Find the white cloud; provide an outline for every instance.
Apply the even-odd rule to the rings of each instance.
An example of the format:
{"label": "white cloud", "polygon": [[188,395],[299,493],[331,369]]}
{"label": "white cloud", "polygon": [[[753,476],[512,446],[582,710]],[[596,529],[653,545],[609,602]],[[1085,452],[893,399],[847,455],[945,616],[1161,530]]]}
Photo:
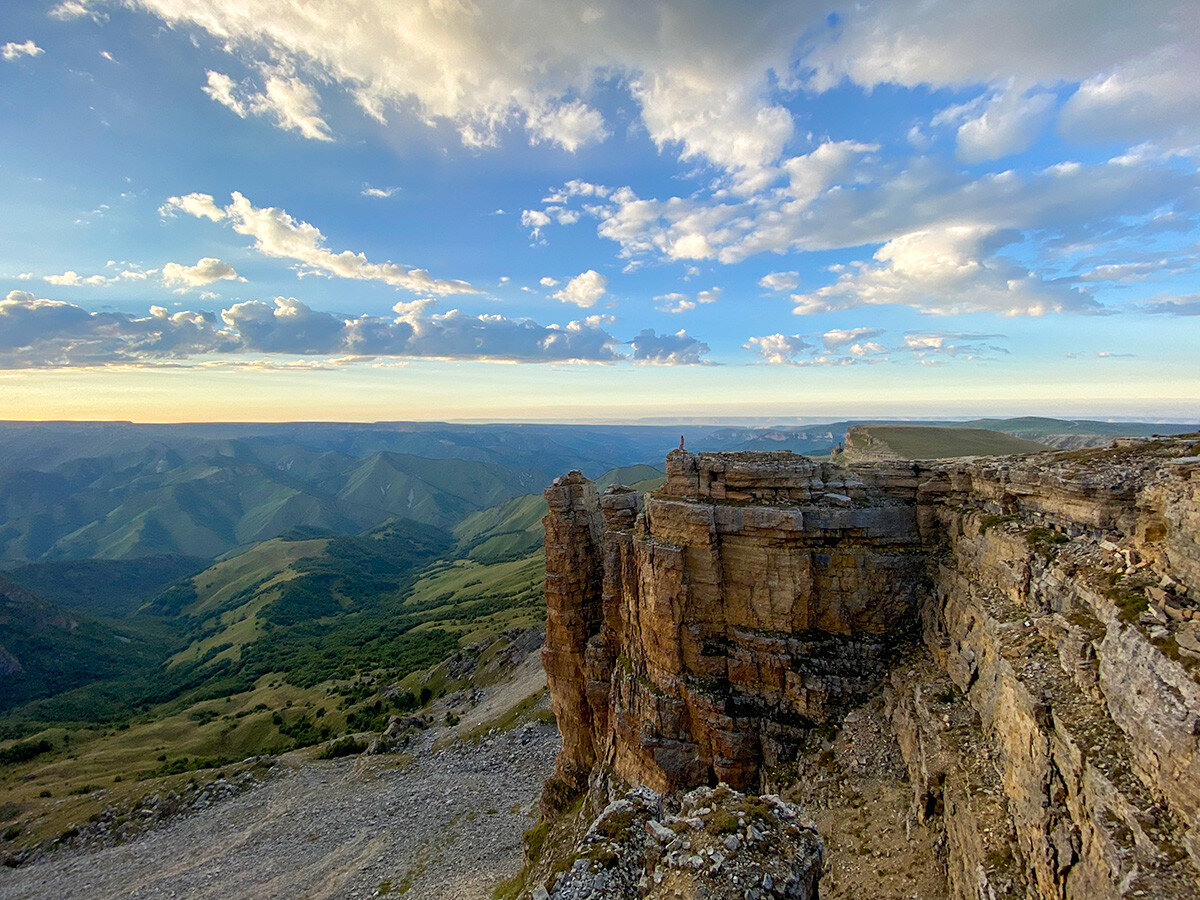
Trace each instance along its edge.
{"label": "white cloud", "polygon": [[27,40],[21,43],[11,42],[5,43],[0,49],[0,56],[6,61],[13,61],[22,56],[35,57],[44,53],[44,49],[40,47],[32,40]]}
{"label": "white cloud", "polygon": [[957,124],[957,157],[966,163],[978,163],[996,159],[1027,149],[1051,120],[1057,100],[1054,94],[1046,92],[1028,92],[1010,83],[987,98],[982,97],[977,101],[948,108],[934,117],[931,124]]}
{"label": "white cloud", "polygon": [[779,333],[771,335],[752,337],[743,345],[744,349],[750,350],[771,364],[782,365],[794,363],[801,354],[815,349],[814,345],[810,343],[801,335],[787,335]]}
{"label": "white cloud", "polygon": [[539,281],[540,284],[545,287],[556,287],[559,283],[558,279],[548,276],[544,276]]}
{"label": "white cloud", "polygon": [[45,276],[43,280],[53,285],[74,287],[88,285],[98,285],[107,283],[109,279],[105,276],[100,274],[88,276],[83,276],[73,270],[68,270],[62,274]]}
{"label": "white cloud", "polygon": [[677,314],[696,309],[696,303],[689,299],[687,295],[675,292],[657,296],[653,299],[658,303],[656,308],[663,312],[670,314]]}
{"label": "white cloud", "polygon": [[207,83],[203,90],[211,98],[232,111],[240,117],[245,118],[249,113],[248,104],[239,98],[240,91],[231,76],[210,69],[207,73]]}
{"label": "white cloud", "polygon": [[[788,0],[753,5],[660,3],[650,8],[624,0],[600,0],[581,9],[578,4],[482,3],[450,8],[441,0],[418,0],[398,6],[390,0],[351,0],[329,5],[265,4],[252,0],[128,0],[172,25],[204,29],[231,53],[266,66],[285,65],[314,79],[339,84],[367,114],[377,119],[412,112],[431,125],[449,121],[468,145],[493,146],[505,129],[523,126],[531,142],[551,142],[570,152],[605,139],[611,130],[589,99],[599,86],[618,81],[628,85],[652,140],[660,146],[677,146],[683,158],[707,161],[731,171],[747,173],[778,158],[794,127],[789,113],[768,97],[775,86],[793,81],[790,68],[797,39],[823,18],[825,11],[799,9]],[[107,0],[72,1],[80,12]]]}
{"label": "white cloud", "polygon": [[526,112],[526,127],[530,134],[530,142],[534,144],[545,141],[558,144],[564,149],[572,153],[589,144],[600,143],[610,135],[602,115],[578,99],[567,103],[549,104],[540,109],[532,109]]}
{"label": "white cloud", "polygon": [[911,353],[913,357],[924,363],[928,363],[933,356],[960,358],[966,360],[975,360],[986,358],[985,354],[1008,354],[1008,349],[991,342],[1003,338],[1001,334],[968,333],[948,331],[930,331],[928,332],[909,332],[904,335],[903,349]]}
{"label": "white cloud", "polygon": [[193,360],[257,366],[261,363],[246,356],[253,353],[329,356],[324,364],[340,364],[350,358],[383,356],[533,362],[579,361],[612,362],[625,358],[616,352],[619,343],[602,328],[604,321],[570,322],[563,327],[494,315],[473,316],[458,310],[432,313],[433,299],[396,304],[394,317],[367,316],[352,317],[316,311],[291,296],[237,303],[217,315],[207,312],[172,312],[153,306],[147,316],[91,312],[73,304],[38,298],[26,291],[11,291],[0,304],[0,368],[34,368],[109,365],[157,365],[166,361]]}
{"label": "white cloud", "polygon": [[962,0],[950,5],[916,0],[848,6],[835,33],[814,41],[815,51],[806,59],[816,70],[810,85],[817,90],[831,88],[845,77],[867,88],[883,84],[960,88],[969,85],[988,85],[998,89],[1015,78],[1027,85],[1081,84],[1063,110],[1062,125],[1069,135],[1099,140],[1158,141],[1167,147],[1186,148],[1200,144],[1200,101],[1193,86],[1200,81],[1200,6],[1190,0],[1148,0],[1140,4],[1075,0],[1051,4],[1030,4],[1022,0]]}
{"label": "white cloud", "polygon": [[397,187],[380,188],[369,185],[365,185],[361,192],[362,196],[367,197],[381,199],[386,199],[395,195],[401,189]]}
{"label": "white cloud", "polygon": [[607,278],[594,270],[590,269],[569,280],[564,288],[554,293],[553,297],[565,303],[572,303],[582,308],[592,307],[606,292]]}
{"label": "white cloud", "polygon": [[523,210],[521,214],[521,225],[530,229],[533,237],[538,238],[541,236],[541,229],[549,225],[551,221],[550,217],[547,213],[537,210]]}
{"label": "white cloud", "polygon": [[1187,295],[1164,295],[1151,298],[1142,305],[1141,310],[1152,313],[1179,316],[1200,316],[1200,294],[1195,293]]}
{"label": "white cloud", "polygon": [[707,344],[692,337],[684,330],[671,334],[657,335],[654,329],[645,329],[629,342],[633,350],[632,358],[637,362],[662,365],[692,365],[703,364],[703,358],[710,350]]}
{"label": "white cloud", "polygon": [[231,201],[224,209],[218,208],[210,194],[192,194],[169,198],[160,211],[168,212],[179,209],[198,217],[229,221],[236,232],[254,238],[254,248],[265,256],[294,260],[317,271],[348,279],[379,281],[408,291],[438,294],[458,294],[479,293],[478,289],[463,281],[432,278],[427,271],[391,263],[372,263],[363,254],[350,251],[333,252],[323,246],[325,239],[320,230],[309,223],[297,220],[283,210],[271,207],[257,208],[239,192],[232,192]]}
{"label": "white cloud", "polygon": [[306,84],[294,76],[277,73],[267,77],[264,92],[253,96],[251,100],[251,109],[261,115],[273,115],[280,128],[297,131],[305,138],[329,142],[333,139],[324,120],[319,116],[319,106],[315,92]]}
{"label": "white cloud", "polygon": [[26,291],[11,291],[0,304],[0,368],[36,368],[103,364],[184,358],[194,353],[226,352],[235,348],[237,342],[218,331],[216,318],[210,314],[183,312],[173,314],[154,306],[148,316],[90,312],[70,303],[38,298]]}
{"label": "white cloud", "polygon": [[835,329],[827,331],[822,335],[822,342],[827,350],[839,350],[848,346],[883,334],[883,329],[863,327],[849,329]]}
{"label": "white cloud", "polygon": [[204,286],[219,280],[242,280],[232,265],[217,258],[205,257],[192,266],[188,266],[172,262],[165,264],[162,268],[162,280],[167,286],[180,285],[185,289]]}
{"label": "white cloud", "polygon": [[654,300],[658,302],[657,308],[661,311],[670,314],[678,314],[695,309],[698,305],[715,303],[720,297],[723,290],[717,286],[710,289],[698,292],[694,297],[678,292],[673,292],[655,297]]}
{"label": "white cloud", "polygon": [[207,83],[202,91],[243,119],[252,114],[274,118],[278,126],[286,130],[295,130],[308,139],[332,141],[327,124],[319,115],[319,106],[315,92],[297,77],[282,70],[272,71],[266,68],[264,90],[260,92],[247,93],[238,86],[230,76],[213,70],[207,71]]}
{"label": "white cloud", "polygon": [[1061,129],[1069,138],[1101,141],[1122,140],[1134,144],[1144,141],[1156,142],[1166,148],[1195,154],[1200,151],[1200,96],[1194,87],[1200,77],[1200,47],[1194,39],[1126,62],[1109,71],[1086,79],[1065,105],[1061,119]]}
{"label": "white cloud", "polygon": [[781,292],[795,289],[800,283],[798,271],[771,272],[763,276],[758,282],[759,286],[770,291]]}
{"label": "white cloud", "polygon": [[907,305],[931,314],[952,314],[976,312],[1037,316],[1050,312],[1099,312],[1100,306],[1092,297],[1078,289],[1047,281],[1008,258],[996,255],[996,250],[1016,240],[1014,233],[976,226],[954,226],[940,230],[914,232],[886,242],[874,255],[875,262],[844,271],[836,282],[808,294],[793,295],[794,312],[802,315],[881,304]]}
{"label": "white cloud", "polygon": [[905,168],[882,162],[867,163],[855,176],[858,182],[851,187],[837,183],[812,202],[799,203],[783,188],[752,199],[733,201],[726,195],[641,199],[629,188],[618,189],[604,202],[583,208],[598,219],[597,234],[618,244],[623,257],[634,260],[679,257],[682,244],[689,252],[731,265],[759,253],[822,250],[883,243],[920,230],[941,230],[968,223],[995,229],[1038,230],[1044,239],[1068,233],[1088,238],[1095,252],[1135,237],[1126,226],[1131,217],[1179,218],[1178,230],[1190,228],[1200,181],[1196,172],[1158,161],[1117,159],[1093,165],[1062,164],[1031,172],[1005,171],[976,177],[949,169],[933,158],[911,159]]}
{"label": "white cloud", "polygon": [[788,195],[802,205],[807,205],[830,187],[845,180],[849,176],[853,181],[855,165],[860,163],[862,155],[878,151],[878,145],[849,141],[828,141],[821,144],[808,154],[790,158],[783,161],[782,168],[789,180]]}
{"label": "white cloud", "polygon": [[[683,159],[711,162],[732,174],[734,183],[759,187],[785,151],[796,127],[789,112],[773,100],[778,89],[826,91],[848,80],[868,90],[883,84],[925,89],[984,87],[995,93],[1016,78],[1032,89],[1084,84],[1064,119],[1082,134],[1195,145],[1197,132],[1195,85],[1200,79],[1200,7],[1192,0],[1147,0],[1139,4],[1072,0],[1040,5],[1023,0],[899,0],[798,5],[794,0],[697,4],[667,0],[648,6],[628,0],[593,0],[586,5],[492,2],[450,7],[441,0],[414,0],[398,9],[393,0],[355,0],[317,5],[236,0],[124,0],[176,26],[202,29],[236,57],[340,86],[373,119],[410,111],[427,123],[450,122],[470,145],[494,146],[503,130],[522,125],[531,141],[551,141],[571,151],[604,138],[611,131],[589,99],[600,87],[627,84],[652,142],[676,148]],[[995,152],[1021,130],[999,108],[978,134],[965,133],[964,152]],[[54,10],[59,16],[81,14],[115,0],[68,0]],[[1178,114],[1191,117],[1180,134]]]}
{"label": "white cloud", "polygon": [[198,218],[207,218],[214,222],[222,220],[226,215],[225,211],[216,205],[212,195],[199,193],[192,193],[182,196],[170,197],[159,210],[160,214],[166,216],[174,215],[175,211],[181,211]]}

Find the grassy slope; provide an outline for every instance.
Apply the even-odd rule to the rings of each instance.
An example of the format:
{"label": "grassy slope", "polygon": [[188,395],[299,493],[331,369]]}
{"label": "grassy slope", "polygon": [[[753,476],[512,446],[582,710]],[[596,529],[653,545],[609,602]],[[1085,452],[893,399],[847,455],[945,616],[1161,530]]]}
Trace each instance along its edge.
{"label": "grassy slope", "polygon": [[528,494],[511,500],[467,517],[456,526],[453,533],[458,541],[458,555],[482,563],[501,561],[528,555],[540,547],[543,539],[542,519],[546,512],[545,500],[541,494]]}
{"label": "grassy slope", "polygon": [[[433,698],[460,686],[444,665],[436,664],[459,648],[490,643],[506,631],[540,625],[544,618],[542,587],[544,559],[540,551],[521,559],[486,565],[463,560],[430,565],[407,593],[400,612],[418,622],[409,635],[424,644],[433,633],[451,636],[428,668],[404,668],[364,664],[358,677],[345,681],[329,680],[310,685],[292,684],[281,672],[262,675],[250,689],[224,697],[195,701],[177,701],[150,709],[119,727],[52,727],[20,739],[24,743],[48,740],[55,749],[27,762],[0,768],[0,801],[12,804],[22,832],[12,846],[56,835],[105,807],[183,787],[190,779],[207,780],[222,771],[229,776],[245,767],[237,761],[255,756],[282,752],[296,745],[297,738],[282,731],[275,716],[287,727],[307,722],[327,728],[329,736],[380,727],[392,707],[384,700],[381,714],[374,712],[384,686],[393,681],[416,696],[425,688]],[[489,649],[480,656],[481,671],[485,672]],[[13,746],[12,740],[0,742],[0,749]],[[187,771],[166,775],[173,766]]]}
{"label": "grassy slope", "polygon": [[981,419],[963,423],[964,427],[969,427],[1000,431],[1035,440],[1039,437],[1051,435],[1090,435],[1139,436],[1185,434],[1195,430],[1196,424],[1183,425],[1160,423],[1125,422],[1108,422],[1089,420],[1064,420],[1040,417],[1020,417],[1005,419]]}
{"label": "grassy slope", "polygon": [[866,444],[861,437],[868,436],[901,458],[912,459],[926,459],[981,455],[1002,455],[1035,452],[1048,449],[1041,444],[1001,432],[982,429],[916,425],[873,425],[855,427],[847,433],[847,447],[853,449],[866,449]]}

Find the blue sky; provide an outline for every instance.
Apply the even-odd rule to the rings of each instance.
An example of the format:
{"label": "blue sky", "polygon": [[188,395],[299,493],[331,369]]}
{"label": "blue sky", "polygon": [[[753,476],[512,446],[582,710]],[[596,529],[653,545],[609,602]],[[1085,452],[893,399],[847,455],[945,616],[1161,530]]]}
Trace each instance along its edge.
{"label": "blue sky", "polygon": [[6,2],[0,20],[0,416],[15,418],[255,419],[592,418],[656,415],[918,415],[1032,413],[1195,417],[1199,408],[1200,104],[1200,7],[1189,0],[1140,4],[989,2],[796,3],[450,2],[192,0]]}

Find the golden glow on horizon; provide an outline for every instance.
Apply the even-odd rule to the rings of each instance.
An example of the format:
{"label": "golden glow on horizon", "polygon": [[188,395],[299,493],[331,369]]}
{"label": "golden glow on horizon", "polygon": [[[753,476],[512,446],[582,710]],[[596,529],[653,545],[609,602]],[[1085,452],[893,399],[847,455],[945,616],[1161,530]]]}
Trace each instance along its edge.
{"label": "golden glow on horizon", "polygon": [[494,364],[417,361],[402,367],[347,366],[321,370],[210,368],[31,370],[0,372],[0,419],[128,420],[146,422],[230,421],[541,420],[634,419],[646,417],[764,416],[987,415],[1131,416],[1182,419],[1200,418],[1200,377],[1163,379],[1163,370],[1126,363],[1114,367],[1112,381],[1081,380],[1063,364],[1020,381],[1001,381],[983,367],[904,369],[903,378],[881,379],[878,367],[801,368],[771,367],[505,366],[502,381]]}

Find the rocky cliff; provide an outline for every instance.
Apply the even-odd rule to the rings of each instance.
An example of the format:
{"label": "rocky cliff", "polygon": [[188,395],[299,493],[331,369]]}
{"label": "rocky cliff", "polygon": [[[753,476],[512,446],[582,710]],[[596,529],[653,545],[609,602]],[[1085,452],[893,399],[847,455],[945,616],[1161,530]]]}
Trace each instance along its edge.
{"label": "rocky cliff", "polygon": [[598,772],[666,794],[718,782],[749,793],[786,789],[811,769],[815,735],[834,733],[871,703],[879,708],[904,757],[913,819],[938,831],[937,854],[949,897],[1195,897],[1200,889],[1200,452],[1194,437],[1120,442],[1112,448],[1020,457],[840,465],[785,453],[669,454],[665,488],[644,496],[618,487],[599,495],[578,472],[562,477],[546,491],[547,641],[543,655],[564,746],[558,762],[558,783],[578,792]]}

